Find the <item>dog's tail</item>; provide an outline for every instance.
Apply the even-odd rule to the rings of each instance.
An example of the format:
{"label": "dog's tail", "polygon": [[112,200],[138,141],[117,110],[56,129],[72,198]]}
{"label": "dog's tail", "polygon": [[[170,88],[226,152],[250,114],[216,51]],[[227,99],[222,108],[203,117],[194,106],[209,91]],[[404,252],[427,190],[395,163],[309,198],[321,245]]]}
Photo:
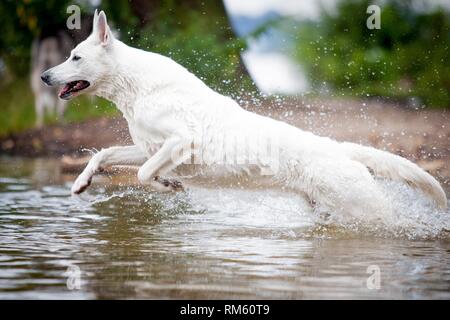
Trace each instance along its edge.
{"label": "dog's tail", "polygon": [[403,181],[412,186],[420,189],[433,198],[439,207],[443,209],[447,209],[447,200],[446,195],[438,181],[418,166],[405,158],[383,151],[353,143],[342,143],[343,151],[353,160],[362,163],[374,172],[375,176],[380,176],[395,180]]}

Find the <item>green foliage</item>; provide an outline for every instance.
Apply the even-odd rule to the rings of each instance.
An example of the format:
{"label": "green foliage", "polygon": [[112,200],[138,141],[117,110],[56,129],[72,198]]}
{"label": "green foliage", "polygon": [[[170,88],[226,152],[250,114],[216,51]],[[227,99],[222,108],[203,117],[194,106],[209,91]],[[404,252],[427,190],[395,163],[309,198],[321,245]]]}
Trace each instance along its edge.
{"label": "green foliage", "polygon": [[247,74],[241,69],[240,60],[240,53],[244,48],[245,42],[235,37],[229,28],[226,17],[217,15],[212,12],[190,9],[180,10],[178,15],[173,13],[165,12],[169,8],[162,8],[159,16],[164,17],[156,24],[150,24],[143,29],[137,42],[137,46],[147,50],[163,54],[170,57],[198,76],[209,85],[220,92],[228,94],[233,94],[252,87],[251,81]]}
{"label": "green foliage", "polygon": [[308,72],[311,79],[316,87],[326,85],[343,94],[357,96],[381,96],[395,98],[417,97],[427,106],[450,107],[450,41],[450,14],[441,9],[430,11],[415,11],[411,2],[392,0],[381,3],[381,30],[369,30],[366,26],[366,9],[373,1],[361,0],[339,1],[336,12],[331,15],[323,10],[319,24],[310,22],[299,29],[297,52],[298,57]]}
{"label": "green foliage", "polygon": [[33,97],[29,87],[28,81],[21,79],[0,87],[0,94],[1,112],[2,114],[0,118],[0,136],[2,136],[12,132],[16,132],[33,126],[35,122],[34,106]]}

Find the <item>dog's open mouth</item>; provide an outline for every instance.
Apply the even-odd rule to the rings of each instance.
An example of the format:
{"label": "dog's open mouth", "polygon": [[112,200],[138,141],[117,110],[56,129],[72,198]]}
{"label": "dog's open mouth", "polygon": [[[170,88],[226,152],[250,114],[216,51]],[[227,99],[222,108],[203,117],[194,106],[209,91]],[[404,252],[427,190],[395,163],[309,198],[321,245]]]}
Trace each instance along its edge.
{"label": "dog's open mouth", "polygon": [[83,80],[79,80],[77,81],[73,81],[64,85],[59,94],[59,97],[66,100],[70,98],[73,94],[83,90],[90,86],[90,82]]}

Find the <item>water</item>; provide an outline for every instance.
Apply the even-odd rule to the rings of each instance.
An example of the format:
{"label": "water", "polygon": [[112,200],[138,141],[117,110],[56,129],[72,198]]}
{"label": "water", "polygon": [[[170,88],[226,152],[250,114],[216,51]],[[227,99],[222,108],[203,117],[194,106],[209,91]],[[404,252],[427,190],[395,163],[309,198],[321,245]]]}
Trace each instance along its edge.
{"label": "water", "polygon": [[[396,218],[387,226],[346,220],[342,217],[322,216],[309,211],[300,198],[278,192],[193,188],[184,193],[160,195],[141,188],[122,186],[106,177],[97,178],[88,193],[78,198],[70,197],[70,186],[74,176],[61,174],[58,160],[40,159],[0,158],[0,299],[32,298],[43,299],[165,298],[218,299],[245,298],[328,298],[387,299],[450,298],[450,258],[449,213],[435,212],[427,201],[405,187],[389,183],[382,184],[396,200]],[[373,274],[366,271],[380,270],[380,289],[368,289],[367,280]]]}

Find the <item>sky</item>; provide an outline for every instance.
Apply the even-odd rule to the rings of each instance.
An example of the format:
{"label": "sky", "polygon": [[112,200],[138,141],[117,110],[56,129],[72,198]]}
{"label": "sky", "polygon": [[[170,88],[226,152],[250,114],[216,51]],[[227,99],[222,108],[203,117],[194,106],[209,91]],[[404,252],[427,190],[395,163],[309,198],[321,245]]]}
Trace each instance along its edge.
{"label": "sky", "polygon": [[[225,5],[229,13],[239,15],[243,15],[251,17],[260,16],[269,11],[273,11],[285,16],[296,16],[300,18],[317,18],[319,13],[318,1],[310,0],[224,0]],[[334,3],[334,0],[322,0],[325,5]]]}
{"label": "sky", "polygon": [[[307,91],[308,87],[308,82],[297,63],[296,63],[288,56],[281,52],[260,50],[263,46],[261,41],[252,41],[248,43],[248,48],[242,55],[245,64],[251,76],[262,93],[269,94],[294,94]],[[233,17],[247,17],[251,19],[263,16],[269,12],[276,13],[282,16],[294,16],[300,18],[316,18],[319,13],[319,7],[317,1],[307,0],[224,0],[225,6],[229,15]]]}
{"label": "sky", "polygon": [[272,52],[262,54],[255,50],[247,50],[242,56],[245,64],[257,86],[264,94],[276,94],[280,93],[289,94],[295,94],[306,91],[308,87],[308,83],[302,72],[300,70],[298,65],[288,57],[282,53]]}

